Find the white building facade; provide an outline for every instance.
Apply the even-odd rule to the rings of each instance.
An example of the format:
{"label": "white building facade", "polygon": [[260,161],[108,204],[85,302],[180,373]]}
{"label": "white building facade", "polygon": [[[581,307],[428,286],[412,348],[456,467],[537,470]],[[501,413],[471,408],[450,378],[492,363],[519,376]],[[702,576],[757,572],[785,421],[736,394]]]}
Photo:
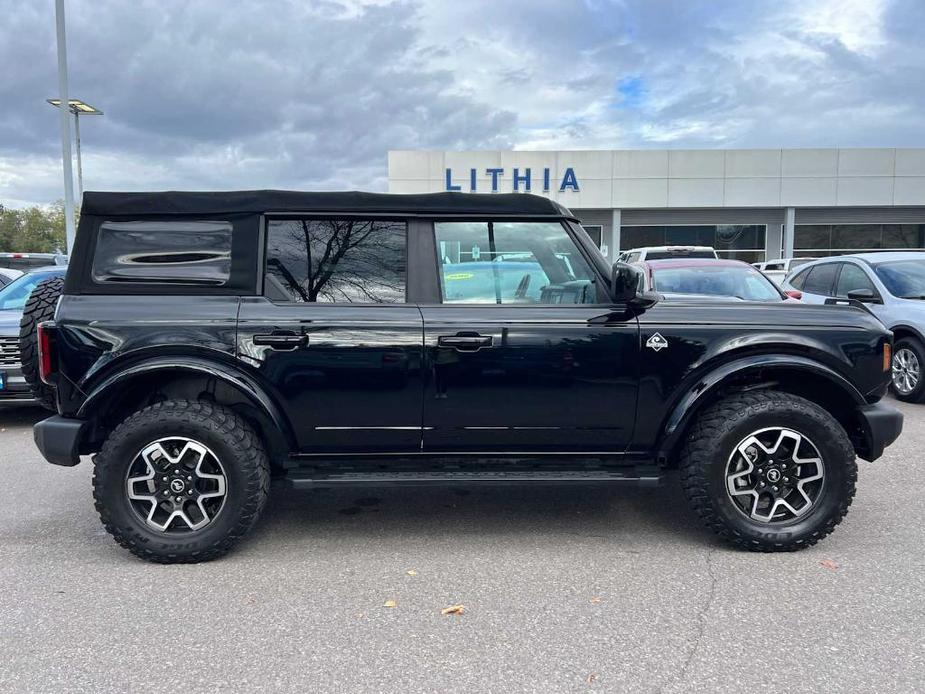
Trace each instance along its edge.
{"label": "white building facade", "polygon": [[389,151],[389,192],[398,193],[453,191],[484,193],[532,193],[550,197],[572,210],[611,261],[620,250],[649,245],[710,245],[722,256],[752,262],[783,257],[813,257],[874,250],[925,250],[925,149],[758,149],[746,150],[435,151]]}

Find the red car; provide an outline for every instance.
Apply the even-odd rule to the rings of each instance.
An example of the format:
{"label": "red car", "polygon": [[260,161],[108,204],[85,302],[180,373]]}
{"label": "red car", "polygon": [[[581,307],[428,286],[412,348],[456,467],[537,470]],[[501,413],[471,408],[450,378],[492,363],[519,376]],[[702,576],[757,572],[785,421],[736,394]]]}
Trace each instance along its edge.
{"label": "red car", "polygon": [[710,300],[728,300],[765,302],[792,301],[800,298],[800,292],[784,292],[758,270],[745,262],[727,259],[684,258],[646,261],[638,264],[645,270],[646,288],[657,292],[668,300],[696,298]]}

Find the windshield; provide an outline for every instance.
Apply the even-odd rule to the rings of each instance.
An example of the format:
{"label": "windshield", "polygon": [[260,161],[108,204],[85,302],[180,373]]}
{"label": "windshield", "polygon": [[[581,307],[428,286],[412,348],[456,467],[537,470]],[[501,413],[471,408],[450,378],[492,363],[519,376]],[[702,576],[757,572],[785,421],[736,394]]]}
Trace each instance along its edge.
{"label": "windshield", "polygon": [[50,277],[56,276],[56,273],[50,272],[37,272],[27,274],[20,277],[9,284],[0,291],[0,310],[22,310],[29,296],[36,285],[42,281]]}
{"label": "windshield", "polygon": [[897,297],[921,299],[925,298],[925,259],[921,260],[915,259],[881,263],[875,266],[875,273],[890,293]]}
{"label": "windshield", "polygon": [[734,298],[750,301],[782,301],[782,296],[770,281],[754,268],[745,264],[741,266],[718,265],[704,265],[700,266],[653,268],[653,289],[659,293],[680,294],[709,295]]}

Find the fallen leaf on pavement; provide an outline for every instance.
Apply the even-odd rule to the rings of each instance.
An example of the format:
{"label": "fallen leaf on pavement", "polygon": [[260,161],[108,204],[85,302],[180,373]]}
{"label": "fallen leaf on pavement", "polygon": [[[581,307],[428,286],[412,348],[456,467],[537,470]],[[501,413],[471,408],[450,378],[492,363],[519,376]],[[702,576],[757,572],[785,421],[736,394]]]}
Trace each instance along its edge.
{"label": "fallen leaf on pavement", "polygon": [[601,598],[597,596],[595,596],[590,599],[591,604],[597,604],[601,602]]}
{"label": "fallen leaf on pavement", "polygon": [[586,681],[588,684],[592,684],[596,681],[597,677],[597,673],[592,673],[587,676]]}
{"label": "fallen leaf on pavement", "polygon": [[461,614],[464,612],[465,606],[460,604],[459,605],[455,605],[442,609],[441,612],[442,615],[457,614]]}
{"label": "fallen leaf on pavement", "polygon": [[820,565],[825,568],[832,570],[836,570],[840,567],[835,561],[828,559],[820,561]]}
{"label": "fallen leaf on pavement", "polygon": [[415,576],[417,575],[417,571],[412,569],[413,570],[408,570],[406,573],[410,576]]}
{"label": "fallen leaf on pavement", "polygon": [[385,601],[385,602],[382,607],[391,608],[395,608],[397,604],[395,600],[390,599]]}

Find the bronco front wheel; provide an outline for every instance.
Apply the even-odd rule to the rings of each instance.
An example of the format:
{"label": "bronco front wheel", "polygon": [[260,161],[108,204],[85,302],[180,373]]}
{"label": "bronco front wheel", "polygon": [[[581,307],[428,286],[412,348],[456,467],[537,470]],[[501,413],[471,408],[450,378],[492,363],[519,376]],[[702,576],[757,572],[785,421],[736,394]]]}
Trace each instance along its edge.
{"label": "bronco front wheel", "polygon": [[788,551],[810,546],[830,533],[843,518],[854,496],[857,471],[854,451],[844,429],[833,416],[807,399],[774,390],[739,394],[716,403],[703,413],[692,428],[680,459],[682,485],[692,505],[708,526],[729,542],[741,548],[758,551]]}
{"label": "bronco front wheel", "polygon": [[209,402],[178,400],[161,402],[134,413],[113,431],[94,460],[94,497],[103,524],[118,543],[141,558],[162,563],[200,562],[216,558],[227,552],[254,525],[265,503],[269,485],[269,463],[260,440],[248,423],[232,410]]}

